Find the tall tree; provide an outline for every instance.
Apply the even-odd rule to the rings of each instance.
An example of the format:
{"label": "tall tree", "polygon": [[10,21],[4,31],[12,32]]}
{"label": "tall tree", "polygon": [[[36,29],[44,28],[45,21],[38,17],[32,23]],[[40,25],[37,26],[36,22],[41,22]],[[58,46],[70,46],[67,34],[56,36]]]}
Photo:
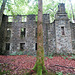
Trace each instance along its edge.
{"label": "tall tree", "polygon": [[38,0],[38,16],[37,29],[37,57],[36,66],[36,70],[38,75],[42,75],[43,72],[47,72],[46,71],[44,64],[44,53],[43,40],[43,33],[42,20],[42,0]]}
{"label": "tall tree", "polygon": [[42,75],[42,73],[47,73],[46,68],[45,70],[44,59],[44,54],[43,41],[43,33],[42,20],[42,0],[38,0],[38,16],[37,29],[37,55],[36,59],[37,57],[36,63],[33,69],[34,70],[36,71],[36,75]]}
{"label": "tall tree", "polygon": [[3,1],[0,12],[0,26],[1,26],[3,13],[5,8],[5,3],[6,5],[7,0],[3,0]]}
{"label": "tall tree", "polygon": [[43,18],[42,14],[43,16],[42,11],[42,0],[38,0],[38,15],[37,28],[37,53],[36,60],[37,58],[36,63],[33,69],[34,71],[35,69],[36,75],[44,75],[42,74],[46,75],[56,75],[52,73],[50,73],[48,74],[48,73],[45,67],[44,60],[44,53],[43,40],[43,29],[42,22],[43,24],[42,16]]}

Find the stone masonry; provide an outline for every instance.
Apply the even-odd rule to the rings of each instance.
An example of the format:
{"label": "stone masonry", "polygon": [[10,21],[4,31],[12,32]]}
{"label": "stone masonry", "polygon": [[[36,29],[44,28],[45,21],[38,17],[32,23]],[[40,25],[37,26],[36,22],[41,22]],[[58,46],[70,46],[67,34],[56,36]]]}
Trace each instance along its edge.
{"label": "stone masonry", "polygon": [[[2,23],[0,29],[0,54],[2,53],[6,53],[8,55],[15,52],[23,51],[25,53],[23,54],[36,55],[37,47],[37,21],[36,22],[37,15],[33,15],[35,14],[31,15],[19,15],[15,16],[14,14],[14,16],[10,15],[9,16],[5,15],[3,15]],[[67,16],[67,13],[65,11],[65,4],[61,3],[58,6],[58,10],[55,16],[55,19],[53,23],[50,23],[50,19],[49,14],[43,14],[43,42],[45,55],[50,55],[52,53],[74,53],[75,55],[75,23],[70,22],[70,21]]]}

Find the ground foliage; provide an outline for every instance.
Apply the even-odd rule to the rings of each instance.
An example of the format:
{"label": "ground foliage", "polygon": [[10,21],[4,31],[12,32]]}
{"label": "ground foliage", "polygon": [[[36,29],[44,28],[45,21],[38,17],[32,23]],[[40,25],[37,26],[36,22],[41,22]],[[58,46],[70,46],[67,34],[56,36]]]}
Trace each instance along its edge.
{"label": "ground foliage", "polygon": [[[18,75],[16,74],[20,75],[24,74],[25,75],[25,73],[29,72],[34,66],[36,62],[36,57],[32,56],[24,55],[18,55],[14,56],[0,56],[0,70],[1,72],[5,72],[6,73],[5,71],[10,72],[10,74],[8,73],[6,74],[8,75],[12,74],[10,75]],[[45,66],[48,71],[58,72],[59,73],[63,73],[65,75],[68,73],[68,74],[71,73],[70,75],[74,74],[73,75],[75,74],[75,60],[73,59],[70,58],[72,57],[67,57],[65,60],[63,57],[59,56],[54,56],[53,58],[45,57]],[[31,74],[34,72],[36,71],[31,71]]]}

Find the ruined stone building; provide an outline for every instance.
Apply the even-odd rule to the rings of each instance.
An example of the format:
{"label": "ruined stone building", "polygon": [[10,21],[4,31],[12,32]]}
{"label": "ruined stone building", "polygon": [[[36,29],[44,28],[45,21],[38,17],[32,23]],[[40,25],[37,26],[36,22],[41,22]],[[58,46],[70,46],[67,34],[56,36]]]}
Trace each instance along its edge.
{"label": "ruined stone building", "polygon": [[[11,16],[4,15],[2,20],[2,24],[0,28],[0,48],[1,52],[6,52],[4,53],[10,54],[16,52],[23,51],[24,53],[25,54],[36,55],[37,45],[37,23],[36,19],[37,15],[18,15],[14,17],[10,15]],[[58,6],[58,10],[55,16],[55,19],[53,23],[50,23],[50,18],[49,14],[43,14],[43,43],[44,47],[45,55],[50,55],[50,53],[75,53],[75,23],[70,22],[70,20],[69,20],[66,12],[65,11],[65,4],[61,3]]]}

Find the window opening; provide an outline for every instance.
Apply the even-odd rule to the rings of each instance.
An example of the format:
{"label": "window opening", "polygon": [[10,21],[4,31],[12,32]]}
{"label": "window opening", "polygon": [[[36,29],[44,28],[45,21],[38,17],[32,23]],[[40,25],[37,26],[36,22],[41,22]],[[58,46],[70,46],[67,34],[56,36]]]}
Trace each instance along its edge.
{"label": "window opening", "polygon": [[11,37],[11,31],[8,27],[7,30],[7,37]]}
{"label": "window opening", "polygon": [[20,43],[20,50],[24,50],[25,48],[25,43]]}
{"label": "window opening", "polygon": [[13,17],[11,16],[8,17],[8,22],[13,22]]}
{"label": "window opening", "polygon": [[22,38],[26,36],[25,35],[26,28],[21,28],[21,36]]}
{"label": "window opening", "polygon": [[27,22],[27,16],[23,16],[22,18],[22,22]]}
{"label": "window opening", "polygon": [[63,35],[65,35],[64,31],[64,27],[61,27],[62,36]]}
{"label": "window opening", "polygon": [[10,43],[6,43],[6,50],[10,50]]}
{"label": "window opening", "polygon": [[37,43],[35,43],[35,50],[37,50]]}
{"label": "window opening", "polygon": [[35,34],[35,38],[37,38],[37,29],[36,27]]}

